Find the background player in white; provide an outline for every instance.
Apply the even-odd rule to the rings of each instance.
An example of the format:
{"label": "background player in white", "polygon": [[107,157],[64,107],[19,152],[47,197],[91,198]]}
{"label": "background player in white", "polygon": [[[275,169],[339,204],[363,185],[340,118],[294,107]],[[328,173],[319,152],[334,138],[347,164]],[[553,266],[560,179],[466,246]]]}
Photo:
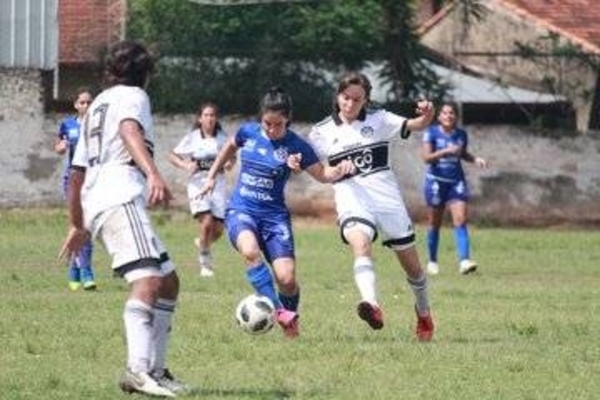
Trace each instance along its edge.
{"label": "background player in white", "polygon": [[[305,170],[320,182],[332,182],[353,171],[352,163],[345,161],[334,167],[323,167],[312,148],[298,135],[288,128],[292,118],[292,102],[290,96],[275,86],[262,99],[259,112],[260,122],[249,122],[242,125],[236,134],[227,141],[208,174],[205,187],[200,191],[207,194],[214,188],[216,175],[223,165],[240,150],[240,168],[237,181],[228,204],[225,222],[230,242],[244,258],[247,280],[258,293],[268,297],[276,307],[276,317],[286,336],[293,338],[298,335],[298,310],[300,299],[300,288],[296,278],[296,268],[294,240],[290,213],[285,203],[284,189],[292,171]],[[267,263],[272,267],[277,285],[276,290],[271,272]]]}
{"label": "background player in white", "polygon": [[112,269],[130,284],[130,293],[125,305],[123,317],[125,325],[127,349],[127,368],[120,383],[122,390],[171,397],[188,389],[186,385],[174,379],[165,366],[167,342],[179,289],[179,281],[173,265],[165,248],[154,231],[146,207],[169,202],[172,194],[152,158],[154,143],[153,123],[149,98],[144,90],[153,68],[153,60],[143,45],[131,41],[122,41],[113,46],[106,56],[106,72],[110,87],[102,92],[90,106],[82,128],[82,134],[74,155],[70,180],[70,228],[60,253],[62,257],[72,257],[89,237],[97,235],[112,258]]}
{"label": "background player in white", "polygon": [[[201,276],[210,277],[214,276],[213,267],[213,259],[210,246],[222,235],[227,193],[227,184],[225,175],[223,170],[217,171],[215,189],[209,196],[199,196],[200,190],[204,184],[208,171],[227,139],[227,134],[223,131],[218,119],[218,107],[213,101],[201,104],[195,117],[193,128],[181,140],[169,155],[169,159],[173,165],[188,172],[189,176],[187,191],[191,214],[198,222],[199,235],[195,242],[199,252],[198,257]],[[230,169],[233,163],[231,161],[225,164],[224,169]]]}
{"label": "background player in white", "polygon": [[[62,155],[66,155],[65,160],[65,168],[62,179],[62,190],[66,200],[68,197],[68,193],[69,187],[68,183],[71,165],[76,146],[80,136],[80,129],[81,123],[93,98],[93,92],[88,88],[84,87],[77,89],[75,98],[73,102],[73,106],[77,113],[76,115],[71,115],[62,120],[60,124],[59,131],[54,143],[54,149],[57,154]],[[82,285],[85,290],[96,290],[92,262],[93,244],[90,239],[84,245],[78,255],[71,260],[68,273],[69,277],[68,286],[73,291],[77,291]]]}
{"label": "background player in white", "polygon": [[459,273],[468,274],[477,270],[477,263],[470,259],[470,241],[467,226],[467,204],[469,197],[469,192],[462,164],[462,160],[473,163],[478,167],[487,168],[489,163],[481,157],[476,157],[468,151],[468,136],[466,131],[457,127],[458,114],[456,105],[449,103],[444,103],[440,109],[438,116],[438,123],[431,126],[426,130],[423,137],[422,156],[427,165],[424,189],[424,194],[428,210],[428,220],[427,243],[429,259],[427,270],[429,274],[434,275],[439,272],[439,266],[437,261],[440,229],[443,221],[444,212],[447,207],[452,217],[456,247],[459,263]]}
{"label": "background player in white", "polygon": [[313,127],[309,135],[309,142],[313,144],[320,158],[326,163],[334,166],[343,160],[352,160],[356,169],[355,174],[347,176],[333,185],[339,224],[343,241],[351,245],[354,256],[353,268],[355,281],[361,296],[357,309],[359,317],[367,322],[372,329],[381,329],[384,325],[383,313],[377,299],[375,270],[372,253],[372,245],[381,230],[383,245],[392,249],[407,275],[407,280],[415,295],[415,309],[417,316],[416,336],[420,341],[430,341],[435,331],[427,294],[427,278],[421,266],[415,246],[415,236],[411,220],[404,204],[396,178],[389,164],[390,141],[397,137],[407,138],[411,131],[424,129],[434,117],[433,105],[427,101],[420,101],[417,105],[417,118],[407,119],[381,109],[369,108],[371,85],[367,77],[361,73],[351,72],[343,76],[337,87],[333,114]]}

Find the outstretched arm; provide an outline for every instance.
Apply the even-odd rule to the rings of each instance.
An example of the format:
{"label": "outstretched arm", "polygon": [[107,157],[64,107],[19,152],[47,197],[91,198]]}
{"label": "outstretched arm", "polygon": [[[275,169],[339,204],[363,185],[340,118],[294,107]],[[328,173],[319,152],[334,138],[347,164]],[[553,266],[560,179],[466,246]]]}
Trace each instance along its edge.
{"label": "outstretched arm", "polygon": [[408,119],[407,124],[407,129],[410,131],[417,131],[425,129],[429,125],[433,119],[435,114],[435,110],[432,102],[425,100],[417,102],[417,107],[416,109],[417,117]]}
{"label": "outstretched arm", "polygon": [[221,171],[226,164],[227,163],[233,160],[238,148],[235,142],[235,138],[233,136],[228,138],[227,142],[226,142],[217,156],[208,173],[205,182],[204,186],[201,188],[199,196],[203,196],[210,193],[214,190],[215,182],[215,178],[220,170]]}

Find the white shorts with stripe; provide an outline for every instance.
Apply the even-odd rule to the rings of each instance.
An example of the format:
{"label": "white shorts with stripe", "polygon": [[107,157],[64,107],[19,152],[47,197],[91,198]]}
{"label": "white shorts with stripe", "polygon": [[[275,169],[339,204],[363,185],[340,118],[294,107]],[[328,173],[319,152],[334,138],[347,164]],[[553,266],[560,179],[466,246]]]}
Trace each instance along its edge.
{"label": "white shorts with stripe", "polygon": [[165,276],[172,272],[175,268],[163,244],[155,233],[142,198],[119,206],[106,212],[100,216],[101,224],[98,228],[98,235],[112,259],[112,268],[125,278],[129,283],[138,279],[151,276]]}

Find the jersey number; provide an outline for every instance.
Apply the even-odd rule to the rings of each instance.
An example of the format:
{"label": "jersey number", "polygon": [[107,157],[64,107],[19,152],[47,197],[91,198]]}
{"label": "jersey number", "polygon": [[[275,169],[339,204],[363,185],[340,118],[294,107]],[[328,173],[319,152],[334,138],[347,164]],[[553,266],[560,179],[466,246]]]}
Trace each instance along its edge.
{"label": "jersey number", "polygon": [[105,120],[108,108],[108,104],[104,103],[95,108],[89,118],[89,135],[87,138],[87,146],[88,162],[90,167],[100,163],[100,159],[102,151],[102,135],[104,128]]}

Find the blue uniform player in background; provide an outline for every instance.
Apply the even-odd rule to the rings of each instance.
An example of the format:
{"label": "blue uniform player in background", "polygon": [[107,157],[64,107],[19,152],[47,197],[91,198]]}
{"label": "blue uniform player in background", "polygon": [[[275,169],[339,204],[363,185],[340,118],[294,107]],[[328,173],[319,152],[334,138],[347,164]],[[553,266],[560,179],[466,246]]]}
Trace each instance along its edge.
{"label": "blue uniform player in background", "polygon": [[472,155],[468,150],[468,137],[466,131],[456,127],[458,115],[456,105],[449,103],[444,103],[438,115],[438,123],[429,127],[423,137],[422,157],[427,164],[424,192],[426,202],[428,209],[428,223],[427,240],[429,259],[427,270],[429,274],[434,275],[439,273],[439,266],[437,262],[439,239],[439,234],[445,209],[449,209],[452,217],[460,274],[468,274],[477,270],[477,263],[470,259],[470,241],[467,226],[467,204],[469,197],[469,192],[462,165],[462,161],[473,163],[482,168],[489,167],[485,159]]}
{"label": "blue uniform player in background", "polygon": [[349,161],[345,161],[334,167],[326,166],[320,163],[312,147],[297,134],[288,129],[292,114],[291,97],[275,86],[262,99],[259,112],[260,122],[250,122],[243,124],[235,135],[231,137],[221,150],[209,172],[202,194],[213,191],[217,172],[241,149],[239,156],[240,168],[235,186],[227,207],[225,222],[229,239],[238,252],[243,256],[246,268],[246,278],[258,294],[268,297],[276,307],[276,319],[287,337],[293,338],[298,335],[298,312],[300,297],[300,289],[295,276],[295,253],[291,217],[284,198],[284,188],[292,172],[305,170],[319,182],[333,182],[354,171],[354,165]]}
{"label": "blue uniform player in background", "polygon": [[[62,178],[62,189],[64,197],[68,200],[68,185],[70,169],[74,153],[80,134],[80,124],[93,98],[91,90],[84,88],[80,88],[77,92],[73,105],[78,115],[67,116],[60,124],[59,131],[54,144],[54,149],[57,154],[62,155],[66,155],[64,172]],[[92,242],[88,241],[77,255],[70,261],[69,270],[69,288],[73,291],[77,291],[82,285],[85,290],[95,290],[96,288],[92,264],[92,253],[93,249]]]}

